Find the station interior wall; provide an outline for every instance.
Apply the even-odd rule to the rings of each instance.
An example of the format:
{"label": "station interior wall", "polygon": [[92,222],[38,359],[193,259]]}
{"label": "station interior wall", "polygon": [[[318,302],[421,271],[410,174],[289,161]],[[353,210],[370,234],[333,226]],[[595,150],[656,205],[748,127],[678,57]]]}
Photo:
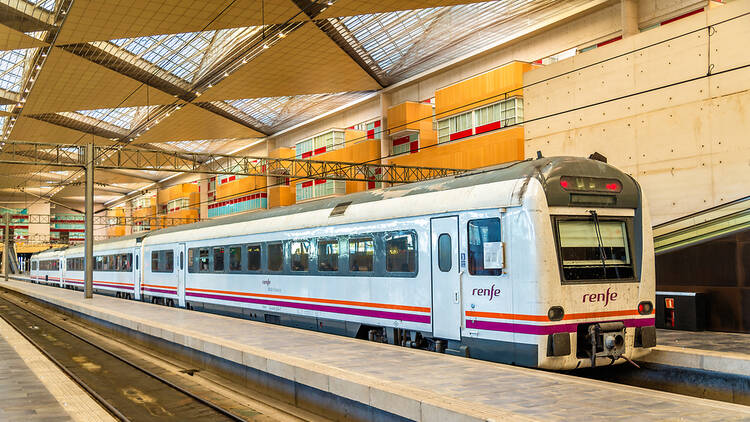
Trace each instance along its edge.
{"label": "station interior wall", "polygon": [[606,156],[609,162],[636,177],[649,200],[653,224],[661,223],[748,195],[746,178],[750,168],[750,143],[746,135],[750,132],[750,66],[750,51],[739,40],[750,40],[750,1],[742,0],[711,8],[706,11],[524,74],[525,96],[526,157],[531,157],[539,150],[545,155],[564,155],[587,156],[596,151]]}

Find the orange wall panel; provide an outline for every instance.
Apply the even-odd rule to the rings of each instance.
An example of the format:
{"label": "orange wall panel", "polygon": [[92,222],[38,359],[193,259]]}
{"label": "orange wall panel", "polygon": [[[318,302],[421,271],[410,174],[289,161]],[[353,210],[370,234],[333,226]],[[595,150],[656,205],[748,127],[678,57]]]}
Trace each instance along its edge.
{"label": "orange wall panel", "polygon": [[416,153],[397,156],[388,161],[392,164],[419,166],[469,169],[473,169],[516,160],[522,160],[524,156],[524,135],[523,128],[517,127],[476,136],[463,140],[439,145]]}
{"label": "orange wall panel", "polygon": [[534,68],[530,63],[513,62],[503,66],[438,90],[435,92],[436,118],[441,119],[468,110],[501,100],[505,93],[509,97],[522,95],[523,73]]}

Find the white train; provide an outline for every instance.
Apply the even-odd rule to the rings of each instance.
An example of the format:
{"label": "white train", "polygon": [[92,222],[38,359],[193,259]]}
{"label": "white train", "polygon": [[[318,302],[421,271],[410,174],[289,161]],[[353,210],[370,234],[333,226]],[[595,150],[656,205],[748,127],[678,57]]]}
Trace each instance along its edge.
{"label": "white train", "polygon": [[[618,363],[645,355],[656,342],[654,324],[654,256],[649,217],[640,188],[630,176],[602,162],[583,158],[559,157],[523,161],[475,171],[470,174],[364,192],[130,236],[95,244],[94,290],[125,298],[239,316],[244,318],[524,366],[563,369]],[[80,290],[83,282],[83,247],[72,247],[33,255],[31,277],[36,281]]]}

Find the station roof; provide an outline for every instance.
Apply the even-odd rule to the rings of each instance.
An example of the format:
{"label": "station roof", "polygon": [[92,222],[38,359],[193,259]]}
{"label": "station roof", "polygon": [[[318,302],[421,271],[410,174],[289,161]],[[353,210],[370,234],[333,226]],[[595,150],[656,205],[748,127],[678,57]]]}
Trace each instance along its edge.
{"label": "station roof", "polygon": [[[249,0],[0,0],[0,141],[73,144],[130,145],[177,151],[235,153],[272,135],[327,112],[373,97],[379,90],[497,46],[607,3],[603,0],[505,0],[487,1],[453,0]],[[81,207],[83,198],[82,171],[36,165],[0,165],[0,194],[10,201],[33,202],[40,196]],[[166,179],[171,173],[109,170],[97,172],[96,202],[103,203]]]}

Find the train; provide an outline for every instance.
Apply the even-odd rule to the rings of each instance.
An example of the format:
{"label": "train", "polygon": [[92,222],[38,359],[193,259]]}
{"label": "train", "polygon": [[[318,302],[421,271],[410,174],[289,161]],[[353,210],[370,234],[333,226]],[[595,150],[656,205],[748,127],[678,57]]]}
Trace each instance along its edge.
{"label": "train", "polygon": [[[636,179],[601,160],[577,157],[541,157],[470,171],[459,175],[338,196],[130,235],[94,244],[93,291],[132,300],[235,316],[247,319],[503,363],[553,370],[563,370],[616,364],[639,359],[656,345],[654,308],[655,284],[653,241],[646,199]],[[72,289],[83,289],[84,247],[76,246],[33,254],[30,275],[32,281]]]}

